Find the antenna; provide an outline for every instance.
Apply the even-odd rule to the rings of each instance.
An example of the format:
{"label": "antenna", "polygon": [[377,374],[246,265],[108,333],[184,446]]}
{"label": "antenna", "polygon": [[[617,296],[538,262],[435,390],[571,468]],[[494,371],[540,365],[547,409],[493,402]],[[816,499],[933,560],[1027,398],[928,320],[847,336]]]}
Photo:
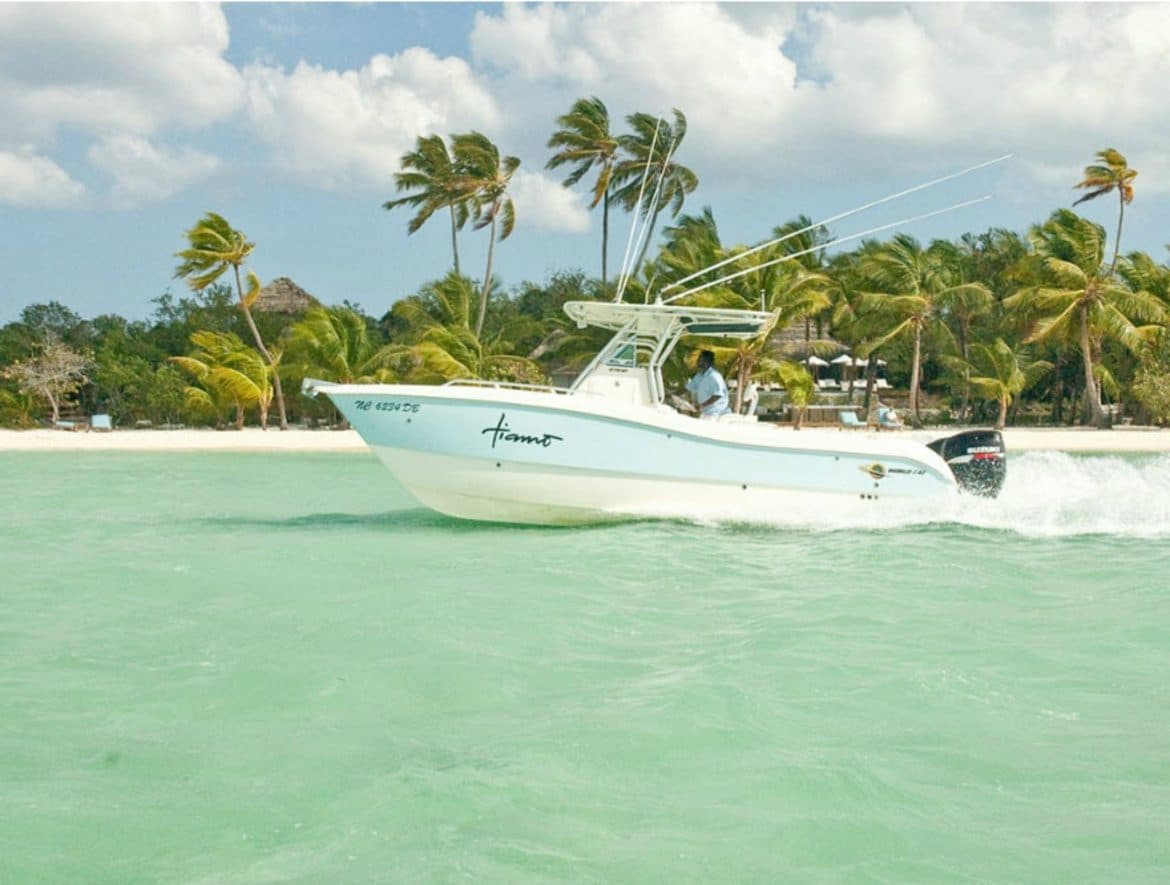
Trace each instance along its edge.
{"label": "antenna", "polygon": [[[990,200],[990,194],[979,198],[963,202],[941,209],[875,227],[859,233],[839,238],[827,243],[784,256],[728,275],[699,285],[666,299],[663,303],[669,304],[686,296],[759,270],[797,258],[815,251],[853,240],[894,227],[922,220]],[[737,259],[751,253],[745,252],[733,257]]]}
{"label": "antenna", "polygon": [[[782,242],[814,229],[843,219],[869,209],[945,182],[949,181],[1012,158],[1013,154],[1008,154],[932,180],[871,202],[856,208],[822,220],[762,244],[693,273],[666,287],[663,292],[679,287],[693,279],[741,258]],[[816,247],[820,249],[827,248],[828,244]],[[807,254],[814,249],[800,254]]]}

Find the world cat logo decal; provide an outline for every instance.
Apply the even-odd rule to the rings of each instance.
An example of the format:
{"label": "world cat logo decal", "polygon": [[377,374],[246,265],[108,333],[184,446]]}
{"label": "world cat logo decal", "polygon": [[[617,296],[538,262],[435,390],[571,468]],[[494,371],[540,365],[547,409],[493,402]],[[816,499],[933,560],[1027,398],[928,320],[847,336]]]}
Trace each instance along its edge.
{"label": "world cat logo decal", "polygon": [[563,441],[562,437],[550,433],[534,434],[524,434],[514,431],[506,422],[506,413],[502,413],[496,426],[482,429],[481,434],[492,434],[491,448],[495,449],[498,442],[539,446],[547,449],[556,441]]}
{"label": "world cat logo decal", "polygon": [[882,464],[878,462],[871,463],[873,464],[860,465],[859,469],[866,473],[873,479],[878,480],[885,478],[888,472],[887,468]]}

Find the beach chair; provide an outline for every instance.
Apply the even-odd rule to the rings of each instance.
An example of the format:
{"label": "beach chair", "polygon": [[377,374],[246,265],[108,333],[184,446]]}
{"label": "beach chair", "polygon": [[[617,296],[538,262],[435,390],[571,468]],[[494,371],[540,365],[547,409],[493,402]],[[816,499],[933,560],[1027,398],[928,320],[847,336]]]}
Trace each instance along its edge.
{"label": "beach chair", "polygon": [[831,390],[835,391],[841,389],[839,382],[834,379],[828,378],[824,379],[819,379],[817,382],[818,389],[823,390]]}
{"label": "beach chair", "polygon": [[98,432],[110,432],[113,430],[111,418],[108,414],[100,414],[91,416],[90,425],[90,430]]}
{"label": "beach chair", "polygon": [[855,411],[844,411],[839,413],[839,420],[842,429],[848,428],[853,429],[864,429],[865,425],[864,422],[860,421]]}

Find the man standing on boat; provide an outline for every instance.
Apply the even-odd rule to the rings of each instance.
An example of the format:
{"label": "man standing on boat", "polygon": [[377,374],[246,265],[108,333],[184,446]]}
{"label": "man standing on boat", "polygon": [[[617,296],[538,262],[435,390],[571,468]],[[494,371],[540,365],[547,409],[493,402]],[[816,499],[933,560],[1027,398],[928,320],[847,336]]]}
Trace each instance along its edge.
{"label": "man standing on boat", "polygon": [[728,401],[728,389],[724,378],[714,367],[715,359],[712,351],[702,350],[697,361],[698,372],[687,382],[686,389],[694,396],[699,408],[700,418],[706,420],[714,420],[730,412]]}

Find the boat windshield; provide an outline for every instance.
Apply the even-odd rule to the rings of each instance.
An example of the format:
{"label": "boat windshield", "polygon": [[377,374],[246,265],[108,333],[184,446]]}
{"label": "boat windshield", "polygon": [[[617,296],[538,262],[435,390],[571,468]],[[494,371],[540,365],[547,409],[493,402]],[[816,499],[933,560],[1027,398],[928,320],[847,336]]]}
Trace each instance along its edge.
{"label": "boat windshield", "polygon": [[749,339],[765,333],[775,320],[775,315],[765,312],[655,304],[645,305],[615,302],[567,302],[563,309],[580,327],[593,326],[613,330],[615,334],[577,378],[572,388],[653,405],[665,401],[665,389],[662,376],[662,366],[682,337],[688,335]]}

